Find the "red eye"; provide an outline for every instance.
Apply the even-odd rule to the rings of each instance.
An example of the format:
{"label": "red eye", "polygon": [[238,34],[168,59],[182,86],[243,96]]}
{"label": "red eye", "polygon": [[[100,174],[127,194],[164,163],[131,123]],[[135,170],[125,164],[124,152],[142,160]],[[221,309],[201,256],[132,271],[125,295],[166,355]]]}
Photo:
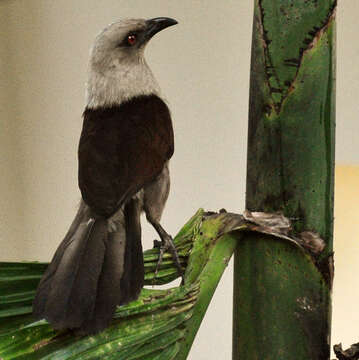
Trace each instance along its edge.
{"label": "red eye", "polygon": [[132,46],[133,45],[135,44],[137,39],[136,36],[137,35],[132,34],[130,35],[128,35],[127,40],[128,44]]}

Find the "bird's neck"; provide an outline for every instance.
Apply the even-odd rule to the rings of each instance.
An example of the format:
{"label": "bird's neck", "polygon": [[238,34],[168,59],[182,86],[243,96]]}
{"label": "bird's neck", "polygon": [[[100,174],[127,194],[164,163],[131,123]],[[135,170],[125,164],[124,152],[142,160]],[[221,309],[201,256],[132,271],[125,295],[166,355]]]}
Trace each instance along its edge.
{"label": "bird's neck", "polygon": [[95,108],[109,106],[118,105],[135,97],[143,95],[148,95],[152,94],[159,95],[160,91],[159,87],[150,69],[144,60],[128,67],[124,66],[120,67],[114,67],[104,72],[96,71],[96,69],[90,69],[87,85],[87,95],[86,93],[87,108]]}

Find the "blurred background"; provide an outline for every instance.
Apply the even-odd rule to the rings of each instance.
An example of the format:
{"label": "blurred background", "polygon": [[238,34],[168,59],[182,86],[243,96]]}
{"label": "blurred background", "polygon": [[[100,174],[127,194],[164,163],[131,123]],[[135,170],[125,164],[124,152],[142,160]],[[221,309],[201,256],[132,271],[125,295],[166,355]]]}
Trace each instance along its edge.
{"label": "blurred background", "polygon": [[[82,124],[81,116],[85,103],[84,93],[89,50],[96,34],[109,23],[124,17],[150,17],[169,16],[178,20],[180,24],[163,32],[151,41],[146,51],[148,61],[170,105],[174,122],[176,150],[171,164],[172,188],[162,222],[173,236],[199,207],[215,211],[224,207],[229,211],[240,212],[244,211],[249,70],[253,0],[202,1],[186,0],[174,2],[163,0],[130,1],[114,0],[97,1],[91,0],[0,0],[0,212],[0,261],[38,260],[49,261],[71,222],[80,198],[77,182],[77,146]],[[359,4],[357,0],[345,0],[339,4],[338,14],[336,191],[335,196],[335,262],[336,268],[333,298],[333,343],[343,342],[344,348],[359,340],[356,326],[359,322],[357,273],[359,269],[359,213],[357,205],[359,198],[359,123],[358,119],[359,69],[359,25],[357,19]],[[198,334],[189,359],[231,359],[232,302],[232,262],[220,284]],[[143,220],[144,247],[151,247],[156,234]]]}

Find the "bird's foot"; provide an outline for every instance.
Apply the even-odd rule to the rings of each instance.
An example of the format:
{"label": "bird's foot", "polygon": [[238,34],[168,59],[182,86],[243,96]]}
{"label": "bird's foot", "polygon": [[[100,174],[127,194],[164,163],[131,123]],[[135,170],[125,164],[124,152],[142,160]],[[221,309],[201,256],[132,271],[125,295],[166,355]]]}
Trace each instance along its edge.
{"label": "bird's foot", "polygon": [[179,256],[171,236],[167,234],[164,234],[160,242],[155,241],[154,245],[155,247],[159,247],[160,250],[159,257],[156,267],[155,274],[155,279],[156,279],[158,272],[163,260],[163,256],[165,252],[169,252],[171,255],[177,269],[178,274],[182,279],[182,283],[184,283],[184,275],[183,270],[181,266]]}

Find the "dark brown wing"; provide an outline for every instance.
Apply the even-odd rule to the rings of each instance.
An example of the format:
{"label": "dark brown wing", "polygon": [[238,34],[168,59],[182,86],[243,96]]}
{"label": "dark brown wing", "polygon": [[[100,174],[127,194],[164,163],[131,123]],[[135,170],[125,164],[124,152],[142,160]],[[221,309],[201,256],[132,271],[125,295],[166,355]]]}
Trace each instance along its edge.
{"label": "dark brown wing", "polygon": [[166,104],[158,97],[153,95],[135,98],[118,106],[85,110],[83,127],[78,151],[79,163],[79,186],[84,200],[97,215],[108,217],[115,213],[122,204],[147,184],[154,180],[161,172],[165,164],[172,156],[174,149],[173,129],[169,110]]}

